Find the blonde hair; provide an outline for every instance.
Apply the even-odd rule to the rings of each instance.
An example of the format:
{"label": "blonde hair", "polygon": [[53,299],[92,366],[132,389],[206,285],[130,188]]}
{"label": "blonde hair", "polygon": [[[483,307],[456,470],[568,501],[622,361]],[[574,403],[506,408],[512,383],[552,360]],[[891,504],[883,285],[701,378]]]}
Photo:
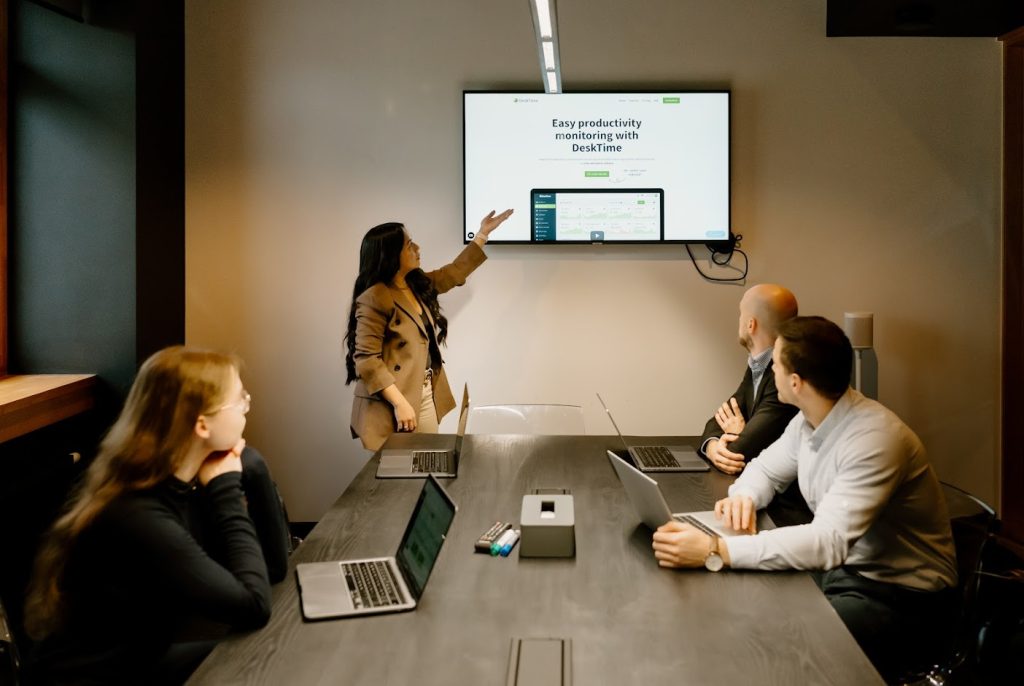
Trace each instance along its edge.
{"label": "blonde hair", "polygon": [[175,346],[156,352],[144,362],[132,386],[120,415],[103,440],[98,453],[63,514],[50,529],[38,553],[25,607],[25,627],[31,637],[39,640],[56,631],[62,625],[66,609],[62,589],[63,575],[68,554],[81,533],[116,499],[125,494],[153,487],[169,477],[181,466],[195,440],[194,429],[199,415],[212,412],[224,402],[234,373],[239,369],[238,359],[230,355]]}

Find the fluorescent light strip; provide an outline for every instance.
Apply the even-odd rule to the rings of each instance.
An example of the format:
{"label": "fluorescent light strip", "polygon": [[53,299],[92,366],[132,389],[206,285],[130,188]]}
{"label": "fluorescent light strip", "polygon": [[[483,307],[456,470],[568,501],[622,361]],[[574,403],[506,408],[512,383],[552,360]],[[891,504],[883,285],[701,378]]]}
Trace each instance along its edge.
{"label": "fluorescent light strip", "polygon": [[556,0],[528,0],[532,14],[538,48],[538,55],[541,65],[543,82],[547,93],[558,93],[561,86],[561,78],[557,44],[557,14],[555,6]]}
{"label": "fluorescent light strip", "polygon": [[541,38],[546,38],[550,39],[553,35],[550,8],[547,0],[533,0],[533,2],[538,23],[538,27]]}
{"label": "fluorescent light strip", "polygon": [[556,71],[546,71],[546,75],[547,93],[559,93]]}
{"label": "fluorescent light strip", "polygon": [[547,71],[552,71],[556,69],[553,43],[550,41],[542,41],[541,46],[543,51],[544,61],[544,69]]}

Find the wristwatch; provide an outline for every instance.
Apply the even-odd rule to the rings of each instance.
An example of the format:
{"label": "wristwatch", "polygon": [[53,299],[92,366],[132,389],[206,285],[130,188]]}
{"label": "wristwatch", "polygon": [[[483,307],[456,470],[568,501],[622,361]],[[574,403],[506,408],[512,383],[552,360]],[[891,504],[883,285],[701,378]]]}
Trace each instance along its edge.
{"label": "wristwatch", "polygon": [[712,535],[710,541],[709,551],[705,559],[704,564],[705,568],[709,571],[716,572],[720,571],[724,566],[724,562],[719,552],[719,544],[720,538],[716,535]]}

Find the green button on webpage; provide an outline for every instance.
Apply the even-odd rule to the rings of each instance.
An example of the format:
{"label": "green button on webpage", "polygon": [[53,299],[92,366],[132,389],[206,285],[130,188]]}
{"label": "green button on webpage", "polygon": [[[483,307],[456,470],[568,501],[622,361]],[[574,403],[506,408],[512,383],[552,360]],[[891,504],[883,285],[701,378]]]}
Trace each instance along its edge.
{"label": "green button on webpage", "polygon": [[592,177],[610,177],[610,171],[585,171],[585,177],[591,178]]}
{"label": "green button on webpage", "polygon": [[680,97],[663,97],[663,103],[668,104],[680,104]]}

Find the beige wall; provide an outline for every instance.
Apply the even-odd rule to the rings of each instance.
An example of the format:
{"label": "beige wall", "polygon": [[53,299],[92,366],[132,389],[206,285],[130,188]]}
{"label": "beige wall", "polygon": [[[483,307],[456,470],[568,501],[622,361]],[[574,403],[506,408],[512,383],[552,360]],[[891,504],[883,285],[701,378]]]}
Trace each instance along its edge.
{"label": "beige wall", "polygon": [[[558,9],[565,88],[729,87],[733,90],[733,224],[751,258],[749,282],[780,281],[798,293],[802,312],[841,320],[844,310],[874,311],[881,398],[921,435],[941,476],[994,501],[997,488],[1001,51],[995,39],[825,39],[824,1],[560,0]],[[190,343],[234,349],[248,361],[244,378],[255,399],[247,436],[267,453],[295,520],[317,520],[369,456],[347,432],[352,390],[345,386],[341,349],[361,235],[373,224],[392,219],[406,222],[428,266],[441,264],[461,249],[461,92],[463,88],[541,88],[527,2],[386,0],[376,2],[195,0],[187,3],[187,338]],[[712,408],[737,386],[745,355],[735,342],[736,306],[742,288],[703,282],[680,247],[489,247],[490,261],[464,286],[442,300],[451,323],[447,368],[455,386],[469,379],[475,403],[540,401],[581,403],[590,433],[611,433],[593,394],[601,390],[627,434],[698,433]]]}

